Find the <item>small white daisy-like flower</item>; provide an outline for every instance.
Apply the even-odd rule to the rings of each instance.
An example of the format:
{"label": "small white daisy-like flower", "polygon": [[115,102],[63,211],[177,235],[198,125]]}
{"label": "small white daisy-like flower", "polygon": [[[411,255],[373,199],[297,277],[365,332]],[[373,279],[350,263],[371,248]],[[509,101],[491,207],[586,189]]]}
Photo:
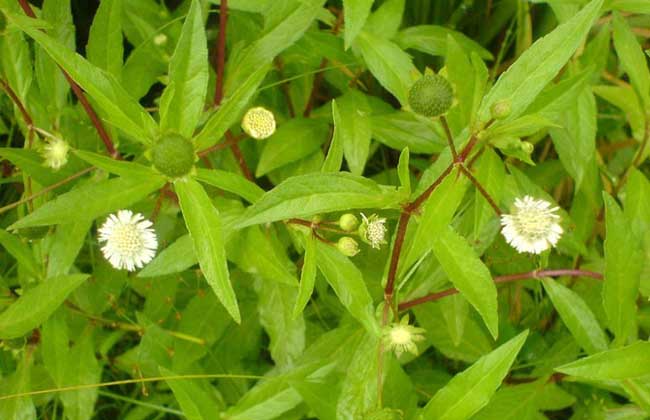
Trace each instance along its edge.
{"label": "small white daisy-like flower", "polygon": [[362,239],[376,249],[379,249],[381,245],[386,243],[385,238],[387,230],[385,224],[387,219],[381,218],[375,214],[367,217],[361,212],[362,222],[359,228],[359,234]]}
{"label": "small white daisy-like flower", "polygon": [[245,133],[251,137],[258,140],[265,139],[273,135],[276,129],[276,121],[272,112],[262,107],[253,107],[247,111],[242,120],[241,126]]}
{"label": "small white daisy-like flower", "polygon": [[102,252],[107,260],[116,268],[131,271],[142,267],[153,259],[157,246],[157,236],[151,226],[154,224],[139,213],[134,214],[131,210],[120,210],[115,214],[111,214],[99,230],[99,242],[106,242],[102,247]]}
{"label": "small white daisy-like flower", "polygon": [[560,217],[556,212],[559,207],[551,207],[552,204],[544,200],[534,198],[530,196],[515,199],[513,214],[501,215],[502,233],[508,243],[521,253],[525,252],[538,254],[556,245],[562,234],[563,230],[559,223]]}
{"label": "small white daisy-like flower", "polygon": [[68,153],[70,148],[67,142],[59,138],[53,137],[48,140],[43,149],[42,155],[44,159],[45,166],[57,170],[67,164],[68,160]]}
{"label": "small white daisy-like flower", "polygon": [[421,341],[425,339],[424,335],[425,329],[409,325],[409,318],[407,314],[397,323],[393,323],[384,330],[383,335],[384,344],[388,350],[394,351],[397,357],[399,357],[407,351],[417,356],[417,347],[416,342]]}

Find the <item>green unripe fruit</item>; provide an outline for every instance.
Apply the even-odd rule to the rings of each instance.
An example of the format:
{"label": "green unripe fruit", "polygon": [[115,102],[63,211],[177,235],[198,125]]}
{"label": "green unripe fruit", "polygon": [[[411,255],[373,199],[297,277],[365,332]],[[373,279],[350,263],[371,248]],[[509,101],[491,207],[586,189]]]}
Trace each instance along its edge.
{"label": "green unripe fruit", "polygon": [[151,150],[151,159],[155,168],[163,174],[171,178],[177,178],[188,174],[193,167],[195,160],[195,154],[193,145],[187,138],[175,133],[167,133],[161,137]]}
{"label": "green unripe fruit", "polygon": [[493,104],[491,107],[491,114],[494,119],[505,119],[510,115],[511,111],[511,102],[508,100],[503,100]]}
{"label": "green unripe fruit", "polygon": [[439,75],[425,75],[413,84],[409,91],[408,102],[413,112],[428,117],[435,117],[443,114],[451,107],[453,100],[453,90],[451,84],[443,77]]}

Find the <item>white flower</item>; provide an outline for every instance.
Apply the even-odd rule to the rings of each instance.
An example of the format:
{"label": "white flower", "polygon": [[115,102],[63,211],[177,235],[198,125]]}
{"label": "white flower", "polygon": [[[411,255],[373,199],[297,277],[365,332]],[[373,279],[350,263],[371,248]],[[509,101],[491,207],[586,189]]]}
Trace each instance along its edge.
{"label": "white flower", "polygon": [[394,351],[397,357],[400,357],[402,353],[407,352],[407,351],[417,356],[417,347],[416,342],[424,340],[425,336],[421,335],[426,331],[424,329],[409,325],[409,318],[407,314],[401,319],[399,323],[394,323],[384,330],[383,336],[384,344],[389,350]]}
{"label": "white flower", "polygon": [[70,148],[67,142],[59,138],[53,137],[46,143],[42,154],[45,161],[45,166],[57,170],[64,166],[68,161],[68,152]]}
{"label": "white flower", "polygon": [[560,216],[556,212],[559,207],[551,207],[551,203],[540,199],[535,199],[530,196],[526,196],[522,199],[516,198],[514,205],[515,209],[512,214],[502,215],[501,222],[503,226],[502,233],[508,243],[521,253],[525,252],[538,254],[556,245],[562,234],[563,230],[559,223]]}
{"label": "white flower", "polygon": [[262,107],[254,107],[247,111],[242,120],[241,126],[244,131],[251,137],[258,140],[266,139],[275,133],[276,125],[274,114],[270,111]]}
{"label": "white flower", "polygon": [[386,243],[385,238],[386,232],[387,230],[385,225],[386,221],[386,218],[381,218],[374,214],[369,217],[367,217],[361,212],[362,222],[359,228],[359,234],[362,239],[376,249],[379,249],[381,245]]}
{"label": "white flower", "polygon": [[141,267],[153,259],[157,245],[157,238],[155,232],[151,227],[152,223],[139,213],[134,214],[131,210],[120,210],[116,214],[111,214],[99,230],[99,242],[107,242],[102,246],[102,251],[106,259],[116,268],[131,271]]}

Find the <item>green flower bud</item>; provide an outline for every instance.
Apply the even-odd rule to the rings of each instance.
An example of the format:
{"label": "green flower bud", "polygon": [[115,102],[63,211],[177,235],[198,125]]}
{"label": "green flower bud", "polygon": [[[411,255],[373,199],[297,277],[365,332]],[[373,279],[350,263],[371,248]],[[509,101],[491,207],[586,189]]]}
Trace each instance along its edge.
{"label": "green flower bud", "polygon": [[521,148],[524,153],[528,155],[532,154],[532,153],[534,150],[534,145],[531,143],[527,141],[522,141],[520,145]]}
{"label": "green flower bud", "polygon": [[508,100],[503,100],[495,103],[491,106],[491,114],[494,119],[505,119],[510,115],[511,111],[511,102]]}
{"label": "green flower bud", "polygon": [[178,178],[188,174],[192,170],[196,157],[193,145],[188,139],[176,133],[165,133],[157,142],[151,150],[151,159],[155,168],[163,174],[171,178]]}
{"label": "green flower bud", "polygon": [[358,225],[358,221],[357,217],[350,213],[346,213],[341,216],[338,223],[340,228],[346,232],[350,232],[356,229]]}
{"label": "green flower bud", "polygon": [[349,237],[341,237],[337,243],[337,249],[344,255],[348,257],[353,257],[359,253],[359,246],[357,242],[353,238]]}
{"label": "green flower bud", "polygon": [[409,91],[408,98],[409,107],[416,113],[428,117],[435,117],[444,114],[451,107],[453,100],[453,90],[451,84],[443,77],[439,75],[425,75],[413,84]]}

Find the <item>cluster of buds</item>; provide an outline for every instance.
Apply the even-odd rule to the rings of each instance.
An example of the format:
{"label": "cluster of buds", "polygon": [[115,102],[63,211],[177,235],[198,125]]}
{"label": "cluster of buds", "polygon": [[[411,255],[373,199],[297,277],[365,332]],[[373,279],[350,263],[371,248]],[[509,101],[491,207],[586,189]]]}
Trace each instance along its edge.
{"label": "cluster of buds", "polygon": [[[361,213],[361,223],[359,223],[359,219],[354,215],[350,213],[346,213],[339,218],[338,225],[342,231],[350,233],[356,233],[361,240],[375,249],[380,249],[381,245],[386,243],[385,239],[387,231],[385,224],[387,219],[381,218],[375,214],[368,217]],[[344,236],[339,239],[337,246],[340,252],[349,257],[353,257],[359,253],[359,244],[355,239],[349,236]]]}

